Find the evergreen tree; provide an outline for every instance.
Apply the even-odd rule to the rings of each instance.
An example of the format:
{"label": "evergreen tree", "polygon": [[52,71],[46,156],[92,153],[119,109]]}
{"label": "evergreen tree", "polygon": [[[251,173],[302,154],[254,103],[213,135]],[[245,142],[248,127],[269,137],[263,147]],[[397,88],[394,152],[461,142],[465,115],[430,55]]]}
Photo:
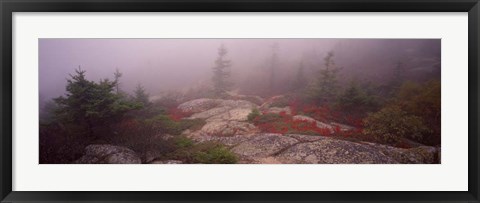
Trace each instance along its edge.
{"label": "evergreen tree", "polygon": [[216,60],[215,61],[215,65],[213,68],[213,75],[212,79],[213,85],[213,92],[216,97],[221,97],[225,95],[227,91],[228,91],[232,88],[233,84],[233,83],[229,81],[230,75],[230,73],[231,61],[226,59],[226,54],[227,56],[228,51],[223,44],[219,47],[218,52],[218,56]]}
{"label": "evergreen tree", "polygon": [[148,106],[150,103],[149,98],[149,94],[147,94],[144,88],[141,84],[138,84],[134,92],[135,96],[134,100],[137,102],[141,103],[144,106]]}
{"label": "evergreen tree", "polygon": [[307,83],[307,79],[304,72],[304,67],[303,62],[301,62],[294,81],[292,87],[293,90],[300,90],[306,87]]}
{"label": "evergreen tree", "polygon": [[120,94],[119,84],[120,86],[119,78],[123,75],[117,68],[116,71],[114,74],[114,76],[116,84],[116,93],[119,94]]}
{"label": "evergreen tree", "polygon": [[269,86],[269,93],[271,94],[275,94],[275,93],[276,73],[278,64],[278,45],[279,44],[275,43],[271,46],[272,51],[272,55],[270,60],[270,64],[269,70],[270,68]]}
{"label": "evergreen tree", "polygon": [[377,103],[374,96],[370,94],[361,87],[355,81],[351,81],[349,86],[339,95],[337,102],[338,106],[344,111],[352,113],[364,113],[376,109]]}
{"label": "evergreen tree", "polygon": [[398,62],[395,67],[393,71],[393,75],[391,81],[391,93],[393,96],[396,92],[402,85],[405,80],[405,72],[403,63],[399,62]]}
{"label": "evergreen tree", "polygon": [[338,86],[337,81],[337,76],[340,69],[336,65],[333,59],[334,55],[334,52],[329,52],[325,58],[324,57],[324,62],[325,68],[319,71],[319,76],[310,91],[310,97],[315,101],[321,103],[327,103],[331,101],[336,98]]}
{"label": "evergreen tree", "polygon": [[75,72],[75,75],[70,75],[71,79],[67,79],[66,94],[54,99],[55,103],[59,106],[56,112],[56,117],[63,122],[71,122],[85,127],[90,136],[94,136],[94,129],[97,127],[102,127],[107,126],[111,123],[116,121],[123,116],[123,114],[130,110],[139,107],[132,103],[122,100],[120,96],[114,93],[117,83],[108,79],[103,79],[98,83],[85,79],[85,70],[83,70],[79,67]]}
{"label": "evergreen tree", "polygon": [[356,83],[352,81],[348,87],[345,90],[338,98],[338,103],[340,107],[344,110],[351,110],[355,109],[365,103],[366,97],[365,93],[360,89]]}

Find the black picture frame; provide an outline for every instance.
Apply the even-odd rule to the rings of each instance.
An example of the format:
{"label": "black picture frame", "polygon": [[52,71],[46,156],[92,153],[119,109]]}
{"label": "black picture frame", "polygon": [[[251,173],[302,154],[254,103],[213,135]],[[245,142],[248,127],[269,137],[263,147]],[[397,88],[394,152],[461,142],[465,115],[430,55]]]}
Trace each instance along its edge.
{"label": "black picture frame", "polygon": [[[374,201],[416,202],[423,201],[438,202],[442,201],[469,202],[479,202],[479,146],[480,148],[478,125],[479,105],[478,101],[479,55],[479,18],[480,6],[477,0],[335,0],[235,0],[139,0],[69,0],[0,0],[1,24],[0,36],[1,40],[0,99],[0,127],[1,131],[0,142],[1,146],[0,167],[0,199],[4,202],[18,202],[22,201],[35,202],[71,201],[84,202],[116,202],[121,201],[144,202],[295,202],[301,201],[318,202]],[[426,192],[339,192],[215,192],[42,192],[34,192],[12,191],[12,50],[12,12],[468,12],[468,115],[468,162],[468,191],[462,192],[442,192],[438,191]]]}

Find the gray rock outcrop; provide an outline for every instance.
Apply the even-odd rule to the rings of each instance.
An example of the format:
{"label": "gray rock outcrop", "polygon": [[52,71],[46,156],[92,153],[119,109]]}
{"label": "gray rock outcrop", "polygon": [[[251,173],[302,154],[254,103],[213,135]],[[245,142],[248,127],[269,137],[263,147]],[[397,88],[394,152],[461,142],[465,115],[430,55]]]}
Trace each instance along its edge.
{"label": "gray rock outcrop", "polygon": [[139,156],[132,150],[125,147],[110,145],[100,145],[95,144],[93,145],[89,145],[85,148],[85,152],[83,156],[74,162],[76,164],[141,164],[141,160]]}

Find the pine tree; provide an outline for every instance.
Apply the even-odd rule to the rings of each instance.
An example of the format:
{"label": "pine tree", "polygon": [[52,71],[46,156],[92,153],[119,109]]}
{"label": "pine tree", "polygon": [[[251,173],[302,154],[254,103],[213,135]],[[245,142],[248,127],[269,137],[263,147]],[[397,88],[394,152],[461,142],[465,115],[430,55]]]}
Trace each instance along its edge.
{"label": "pine tree", "polygon": [[403,83],[405,79],[405,73],[404,66],[402,62],[398,62],[395,67],[393,71],[393,76],[391,81],[392,93],[393,95],[398,90]]}
{"label": "pine tree", "polygon": [[134,92],[135,96],[134,100],[137,102],[141,103],[144,106],[148,106],[150,104],[149,97],[149,96],[146,92],[144,87],[140,84],[138,84]]}
{"label": "pine tree", "polygon": [[271,46],[272,51],[272,55],[270,60],[270,64],[269,70],[270,68],[269,86],[269,90],[270,94],[275,94],[276,75],[277,68],[278,64],[278,45],[279,44],[275,43]]}
{"label": "pine tree", "polygon": [[55,103],[59,106],[55,113],[57,118],[62,122],[73,123],[85,127],[90,136],[94,136],[94,129],[97,127],[104,127],[116,121],[123,116],[123,114],[132,109],[138,108],[138,106],[133,103],[123,100],[121,96],[113,92],[118,82],[107,79],[103,79],[97,83],[86,79],[85,74],[86,71],[79,68],[75,71],[75,75],[70,75],[71,79],[67,79],[66,94],[54,99]]}
{"label": "pine tree", "polygon": [[213,85],[213,92],[216,97],[220,97],[224,96],[227,92],[228,91],[232,89],[233,83],[229,81],[230,75],[230,73],[231,61],[226,59],[226,54],[227,56],[228,51],[223,44],[219,47],[218,52],[218,56],[216,60],[215,61],[215,65],[213,68],[213,75],[212,79]]}
{"label": "pine tree", "polygon": [[304,72],[304,66],[302,61],[300,64],[299,70],[298,68],[297,72],[296,77],[293,83],[292,88],[294,90],[300,90],[304,88],[305,88],[308,83],[307,79]]}
{"label": "pine tree", "polygon": [[342,110],[348,111],[352,111],[359,110],[365,105],[369,102],[366,94],[358,85],[354,80],[350,84],[339,97],[338,99],[338,103]]}
{"label": "pine tree", "polygon": [[119,84],[120,86],[119,78],[123,75],[117,68],[116,71],[114,74],[114,76],[116,84],[116,93],[118,94],[120,93]]}
{"label": "pine tree", "polygon": [[336,65],[333,59],[334,55],[334,52],[329,52],[325,58],[324,57],[324,62],[325,68],[319,71],[319,76],[310,91],[310,97],[315,101],[321,103],[326,103],[330,102],[336,98],[338,87],[337,80],[337,76],[340,69]]}

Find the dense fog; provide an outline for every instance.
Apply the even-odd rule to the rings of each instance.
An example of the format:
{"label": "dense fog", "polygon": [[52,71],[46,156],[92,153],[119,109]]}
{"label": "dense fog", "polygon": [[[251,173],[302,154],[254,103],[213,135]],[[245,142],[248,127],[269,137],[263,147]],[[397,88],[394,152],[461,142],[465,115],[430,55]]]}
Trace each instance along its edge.
{"label": "dense fog", "polygon": [[279,87],[275,93],[282,93],[282,86],[289,82],[302,63],[307,77],[315,75],[318,70],[323,68],[324,58],[331,50],[334,54],[334,61],[341,69],[339,82],[347,82],[353,79],[381,82],[390,76],[398,63],[402,63],[407,77],[413,80],[429,77],[440,78],[440,39],[435,39],[39,39],[39,67],[40,99],[41,103],[51,98],[61,96],[65,91],[66,79],[79,67],[85,71],[88,79],[97,81],[103,78],[112,78],[116,69],[123,73],[119,88],[128,93],[132,92],[137,84],[142,84],[152,97],[166,91],[178,90],[183,91],[191,87],[201,85],[206,86],[210,85],[212,71],[219,47],[222,43],[228,50],[227,59],[232,60],[231,77],[237,91],[244,94],[269,95],[261,90],[269,75],[272,58],[275,54],[276,71],[275,86]]}

